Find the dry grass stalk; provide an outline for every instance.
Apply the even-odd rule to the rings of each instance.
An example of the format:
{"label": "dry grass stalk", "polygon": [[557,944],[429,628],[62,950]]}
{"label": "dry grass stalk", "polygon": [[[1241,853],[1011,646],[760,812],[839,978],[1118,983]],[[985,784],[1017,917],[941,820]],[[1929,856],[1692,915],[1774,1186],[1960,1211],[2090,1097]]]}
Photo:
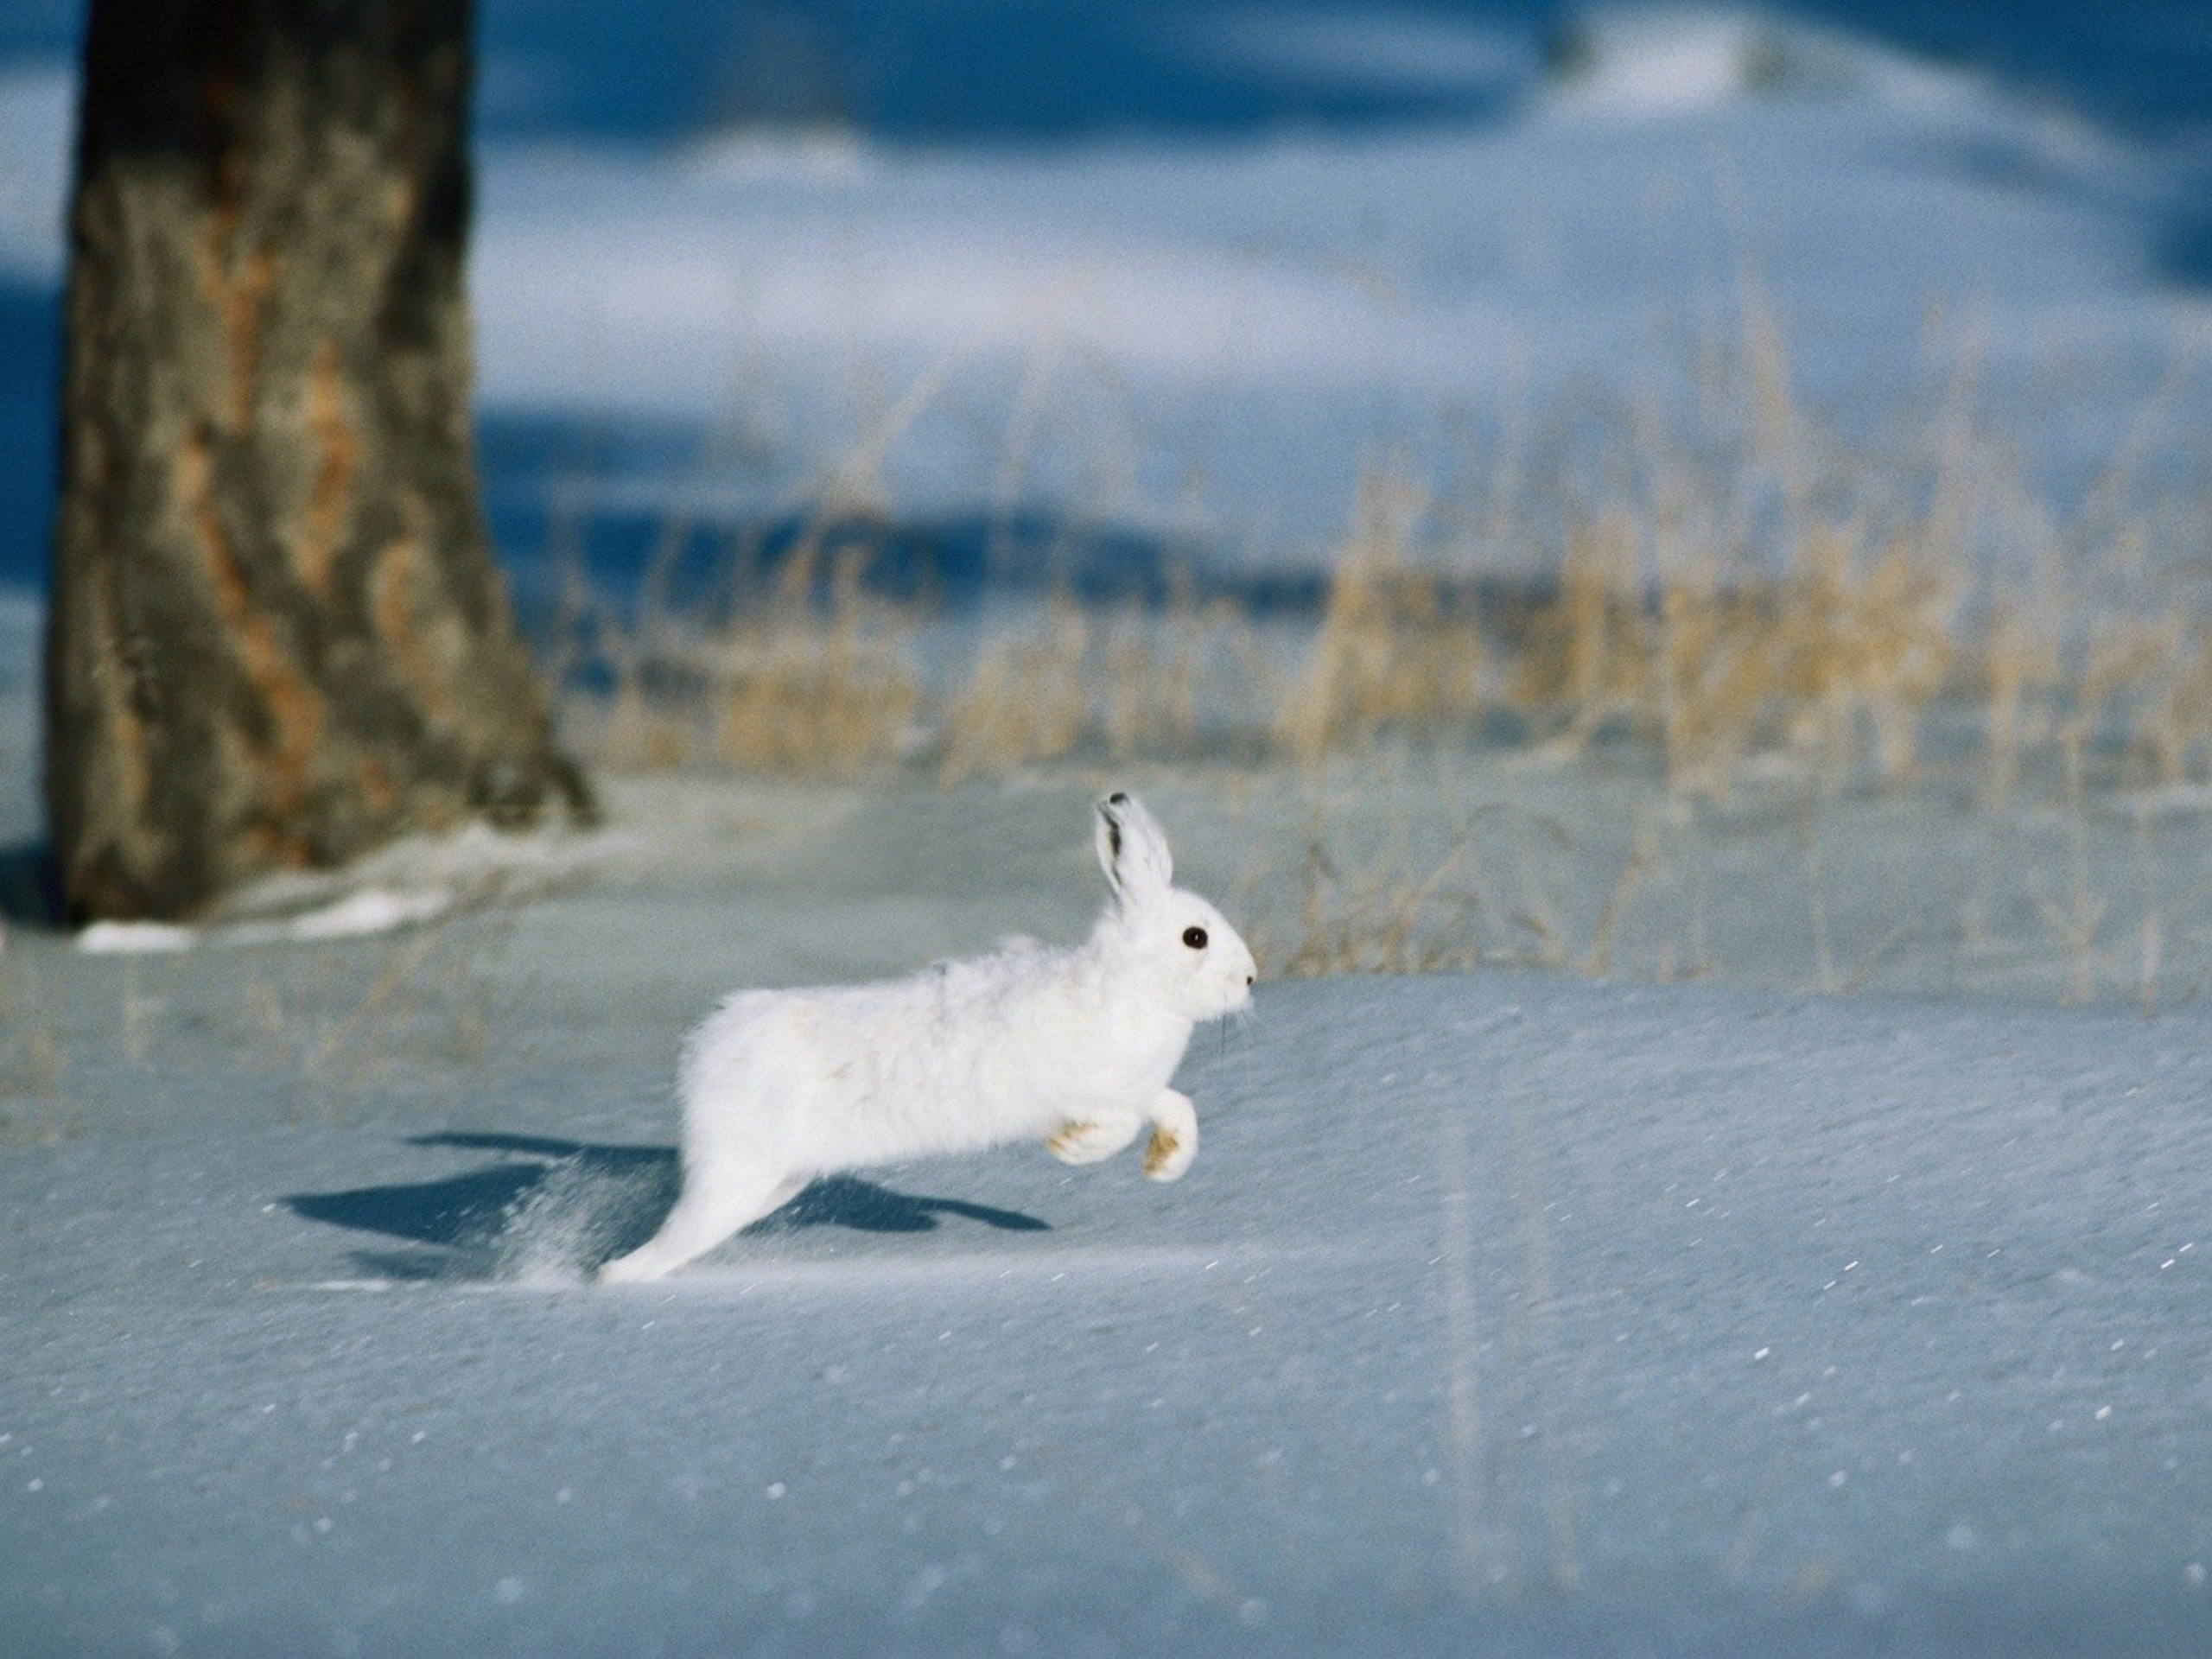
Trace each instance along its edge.
{"label": "dry grass stalk", "polygon": [[2212,626],[2202,618],[2190,619],[2171,613],[2162,624],[2161,645],[2131,737],[2131,747],[2146,759],[2157,783],[2174,786],[2212,771]]}
{"label": "dry grass stalk", "polygon": [[5,928],[0,926],[0,1099],[13,1096],[37,1103],[33,1110],[12,1110],[0,1116],[0,1141],[48,1142],[71,1138],[76,1128],[74,1109],[59,1099],[59,1084],[67,1060],[60,1041],[58,1013],[53,996],[30,957],[19,948],[12,948]]}
{"label": "dry grass stalk", "polygon": [[1605,978],[1612,974],[1620,921],[1643,885],[1658,866],[1660,852],[1656,826],[1648,814],[1640,816],[1637,837],[1594,925],[1590,943],[1582,958],[1581,971],[1590,978]]}
{"label": "dry grass stalk", "polygon": [[1817,530],[1800,540],[1792,581],[1773,607],[1778,666],[1776,698],[1815,734],[1815,741],[1834,767],[1848,766],[1854,726],[1862,719],[1871,731],[1875,769],[1885,780],[1901,776],[1916,760],[1916,734],[1923,713],[1950,682],[1956,660],[1960,587],[1947,560],[1927,542],[1900,537],[1869,553],[1855,524]]}
{"label": "dry grass stalk", "polygon": [[688,709],[671,709],[664,696],[649,692],[635,676],[625,675],[607,708],[591,747],[598,764],[613,771],[668,770],[683,766],[694,758],[696,749],[695,717]]}
{"label": "dry grass stalk", "polygon": [[599,644],[614,670],[614,689],[587,745],[594,762],[612,771],[666,769],[707,758],[729,765],[848,776],[903,753],[923,698],[907,642],[915,621],[904,609],[868,595],[861,580],[865,552],[855,549],[837,560],[824,596],[814,594],[822,555],[811,541],[788,560],[773,588],[731,620],[702,625],[677,622],[646,607],[638,625],[626,630],[601,620]]}
{"label": "dry grass stalk", "polygon": [[1615,511],[1570,525],[1565,537],[1554,595],[1533,611],[1508,683],[1514,701],[1524,708],[1563,709],[1570,717],[1567,741],[1578,747],[1607,720],[1638,715],[1648,695],[1649,628],[1639,570],[1640,528],[1627,512]]}
{"label": "dry grass stalk", "polygon": [[[494,903],[448,915],[429,925],[377,940],[365,963],[358,946],[287,947],[281,978],[257,971],[242,993],[245,1023],[256,1061],[313,1085],[314,1097],[328,1121],[339,1122],[357,1091],[409,1069],[450,1084],[484,1061],[503,1008],[495,969],[512,930],[512,914]],[[494,885],[480,892],[478,900],[496,900],[499,889]]]}
{"label": "dry grass stalk", "polygon": [[1325,601],[1302,671],[1286,687],[1273,719],[1276,742],[1290,756],[1309,765],[1330,751],[1369,739],[1385,728],[1465,728],[1484,707],[1484,653],[1478,626],[1464,605],[1449,605],[1438,581],[1414,561],[1413,544],[1426,504],[1420,493],[1370,469],[1362,472],[1351,535],[1333,562]]}
{"label": "dry grass stalk", "polygon": [[1959,585],[1913,541],[1900,537],[1870,553],[1855,523],[1819,525],[1801,537],[1783,579],[1726,583],[1713,556],[1686,559],[1656,590],[1642,578],[1644,528],[1631,514],[1613,509],[1568,531],[1554,596],[1534,613],[1510,684],[1522,707],[1562,716],[1563,742],[1577,749],[1605,727],[1620,726],[1659,745],[1671,787],[1680,793],[1725,795],[1742,760],[1760,749],[1796,750],[1833,773],[1857,766],[1862,730],[1878,773],[1893,779],[1912,766],[1923,715],[1952,680],[1958,655]]}
{"label": "dry grass stalk", "polygon": [[1068,755],[1091,726],[1088,669],[1092,652],[1093,625],[1073,600],[1059,594],[1051,601],[1040,638],[994,640],[982,650],[972,677],[947,710],[940,774],[946,782]]}
{"label": "dry grass stalk", "polygon": [[1232,601],[1198,606],[1185,589],[1172,598],[1164,614],[1156,620],[1132,613],[1108,639],[1101,727],[1109,753],[1116,760],[1188,753],[1199,745],[1210,710],[1268,709],[1275,706],[1274,677],[1245,618]]}
{"label": "dry grass stalk", "polygon": [[1484,958],[1473,929],[1460,931],[1468,912],[1480,906],[1478,894],[1446,891],[1443,885],[1458,866],[1469,843],[1465,839],[1423,877],[1410,877],[1395,858],[1387,857],[1365,871],[1347,879],[1323,841],[1311,840],[1301,874],[1300,918],[1297,944],[1272,971],[1291,977],[1345,974],[1411,974],[1469,969]]}
{"label": "dry grass stalk", "polygon": [[[1609,972],[1618,922],[1638,889],[1658,865],[1657,834],[1647,821],[1628,855],[1583,951],[1576,952],[1536,864],[1573,855],[1576,845],[1563,826],[1548,817],[1495,802],[1473,810],[1440,857],[1419,859],[1409,848],[1407,822],[1395,818],[1391,833],[1349,869],[1332,836],[1327,809],[1316,810],[1298,878],[1299,908],[1289,948],[1276,950],[1263,913],[1247,931],[1267,972],[1293,977],[1352,973],[1401,975],[1464,970],[1483,964],[1553,969],[1578,965],[1592,975]],[[1503,866],[1510,846],[1519,884],[1517,902],[1500,903],[1484,872]],[[1243,884],[1251,896],[1270,884],[1264,871]],[[1394,793],[1402,783],[1392,768],[1377,786]]]}
{"label": "dry grass stalk", "polygon": [[2039,892],[2035,899],[2053,942],[2066,962],[2069,981],[2063,1001],[2084,1005],[2095,1001],[2100,938],[2109,912],[2108,901],[2093,893],[2089,879],[2087,842],[2087,810],[2083,747],[2078,733],[2061,740],[2064,761],[2068,836],[2068,883],[2063,897]]}
{"label": "dry grass stalk", "polygon": [[1157,615],[1134,609],[1111,616],[1089,612],[1065,594],[1054,595],[1033,634],[1001,634],[985,642],[965,683],[950,701],[944,715],[938,774],[948,782],[1065,757],[1095,740],[1116,760],[1189,754],[1204,741],[1210,712],[1267,702],[1271,679],[1248,622],[1232,603],[1198,606],[1185,588]]}
{"label": "dry grass stalk", "polygon": [[884,625],[855,596],[836,601],[820,626],[810,611],[755,618],[725,630],[711,646],[711,754],[729,765],[849,774],[899,755],[922,702],[920,686],[895,629]]}
{"label": "dry grass stalk", "polygon": [[1980,643],[1979,678],[1985,711],[1984,798],[1993,805],[2009,802],[2016,792],[2024,755],[2043,734],[2042,714],[2061,682],[2064,666],[2051,628],[2032,625],[2017,605],[1999,601]]}
{"label": "dry grass stalk", "polygon": [[2158,889],[2158,861],[2149,812],[2139,802],[2134,816],[2136,860],[2139,896],[2138,936],[2137,1001],[2145,1018],[2157,1012],[2159,979],[2164,954],[2165,927]]}
{"label": "dry grass stalk", "polygon": [[1670,789],[1685,794],[1726,795],[1742,757],[1762,734],[1762,718],[1778,689],[1782,639],[1765,624],[1767,609],[1759,596],[1728,593],[1710,579],[1670,585],[1659,599],[1657,626],[1649,632],[1649,659],[1639,666],[1656,710],[1656,727]]}

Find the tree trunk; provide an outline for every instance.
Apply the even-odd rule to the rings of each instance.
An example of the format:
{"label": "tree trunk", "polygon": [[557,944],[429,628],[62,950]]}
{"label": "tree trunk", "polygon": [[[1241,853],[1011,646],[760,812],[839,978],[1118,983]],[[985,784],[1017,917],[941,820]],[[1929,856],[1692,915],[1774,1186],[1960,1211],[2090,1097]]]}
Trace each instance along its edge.
{"label": "tree trunk", "polygon": [[446,827],[474,814],[519,826],[556,804],[589,814],[584,780],[555,746],[546,701],[512,620],[481,518],[471,438],[469,338],[461,271],[470,195],[466,125],[470,60],[468,0],[92,0],[86,39],[67,308],[61,484],[48,639],[45,790],[69,918],[186,917],[254,874],[337,863],[406,829]]}

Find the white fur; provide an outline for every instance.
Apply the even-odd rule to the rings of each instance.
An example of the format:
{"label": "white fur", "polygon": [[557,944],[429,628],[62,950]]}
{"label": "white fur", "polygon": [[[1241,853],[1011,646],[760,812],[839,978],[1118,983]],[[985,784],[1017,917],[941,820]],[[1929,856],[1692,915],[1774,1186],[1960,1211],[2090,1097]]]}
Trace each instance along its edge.
{"label": "white fur", "polygon": [[[741,991],[729,998],[687,1039],[678,1079],[683,1109],[682,1196],[658,1233],[641,1248],[602,1267],[602,1281],[657,1279],[785,1203],[813,1179],[842,1171],[1038,1138],[1067,1163],[1095,1162],[1123,1149],[1150,1122],[1144,1173],[1155,1180],[1178,1179],[1198,1150],[1192,1103],[1168,1086],[1196,1023],[1248,1007],[1255,969],[1245,943],[1207,901],[1172,887],[1172,855],[1160,828],[1135,798],[1119,793],[1098,803],[1097,850],[1115,896],[1084,944],[1058,950],[1017,939],[978,959],[942,963],[905,980],[864,986]],[[1202,948],[1185,943],[1190,929],[1204,930]]]}

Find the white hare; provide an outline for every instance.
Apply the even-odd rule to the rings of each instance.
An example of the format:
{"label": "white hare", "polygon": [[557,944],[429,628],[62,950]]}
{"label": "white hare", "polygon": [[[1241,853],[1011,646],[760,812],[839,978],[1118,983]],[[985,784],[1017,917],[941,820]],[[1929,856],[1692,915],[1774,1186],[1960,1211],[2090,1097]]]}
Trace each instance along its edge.
{"label": "white hare", "polygon": [[1102,1160],[1128,1146],[1151,1123],[1143,1173],[1161,1182],[1180,1178],[1198,1150],[1193,1104],[1169,1084],[1197,1023],[1249,1007],[1255,969],[1249,947],[1211,904],[1172,885],[1172,855],[1160,827],[1135,798],[1118,792],[1098,803],[1097,850],[1114,896],[1085,943],[1066,949],[1014,939],[982,958],[939,963],[910,978],[873,985],[737,992],[688,1038],[681,1065],[683,1182],[679,1200],[651,1241],[601,1268],[601,1281],[653,1280],[690,1261],[789,1200],[814,1179],[837,1172],[1036,1138],[1071,1165]]}

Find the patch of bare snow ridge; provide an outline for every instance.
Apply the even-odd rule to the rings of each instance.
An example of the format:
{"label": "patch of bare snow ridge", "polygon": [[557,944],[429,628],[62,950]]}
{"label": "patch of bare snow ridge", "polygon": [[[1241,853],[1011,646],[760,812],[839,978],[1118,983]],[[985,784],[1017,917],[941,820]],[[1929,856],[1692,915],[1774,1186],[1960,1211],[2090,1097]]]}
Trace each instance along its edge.
{"label": "patch of bare snow ridge", "polygon": [[204,928],[146,921],[109,921],[92,924],[78,936],[78,949],[90,954],[145,954],[182,950],[200,944],[235,946],[289,942],[323,942],[372,937],[433,919],[452,909],[455,894],[438,889],[407,893],[372,886],[280,920],[243,922]]}
{"label": "patch of bare snow ridge", "polygon": [[1840,31],[1750,11],[1689,8],[1676,10],[1600,10],[1577,19],[1561,33],[1555,52],[1555,106],[1590,115],[1640,117],[1716,110],[1752,98],[1776,96],[1827,98],[1928,109],[1978,102],[1978,90],[1969,78]]}
{"label": "patch of bare snow ridge", "polygon": [[443,836],[412,835],[337,871],[279,874],[256,883],[226,905],[219,917],[200,925],[130,920],[93,923],[76,937],[78,950],[93,955],[159,954],[207,946],[234,948],[365,938],[435,921],[459,907],[501,897],[537,897],[583,880],[624,849],[628,839],[619,833],[549,829],[518,836],[477,823]]}
{"label": "patch of bare snow ridge", "polygon": [[411,834],[334,871],[283,873],[252,882],[203,923],[112,921],[92,924],[75,936],[76,949],[90,955],[160,955],[206,947],[243,948],[361,939],[435,922],[455,912],[493,904],[535,900],[584,886],[655,887],[674,877],[715,878],[769,869],[862,811],[863,797],[849,791],[772,782],[742,787],[714,777],[610,777],[601,781],[602,820],[588,829],[553,823],[519,834],[475,823],[444,834]]}

